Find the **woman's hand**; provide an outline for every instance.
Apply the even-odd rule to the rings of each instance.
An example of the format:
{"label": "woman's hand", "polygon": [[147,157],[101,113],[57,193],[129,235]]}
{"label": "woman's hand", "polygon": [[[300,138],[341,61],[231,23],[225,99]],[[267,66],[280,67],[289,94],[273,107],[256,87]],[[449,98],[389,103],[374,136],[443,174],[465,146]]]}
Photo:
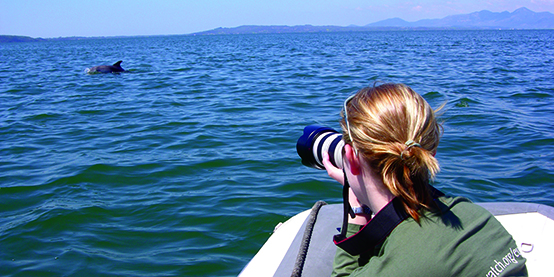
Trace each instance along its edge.
{"label": "woman's hand", "polygon": [[[330,161],[330,159],[328,153],[324,152],[323,155],[323,161],[322,161],[329,176],[337,181],[342,185],[344,186],[344,178],[345,178],[343,170],[334,166]],[[349,189],[349,201],[351,206],[361,206],[361,205],[358,200],[351,187]]]}
{"label": "woman's hand", "polygon": [[344,175],[343,170],[334,166],[330,161],[329,155],[326,151],[323,154],[323,164],[329,176],[337,181],[342,185],[344,185]]}
{"label": "woman's hand", "polygon": [[[344,174],[343,170],[334,166],[330,161],[328,153],[324,152],[323,155],[323,164],[329,176],[337,181],[342,185],[344,185]],[[370,219],[372,215],[356,215],[355,218],[348,217],[349,223],[360,225],[365,225]],[[354,193],[351,187],[349,189],[349,200],[350,206],[355,207],[363,206],[362,205]]]}

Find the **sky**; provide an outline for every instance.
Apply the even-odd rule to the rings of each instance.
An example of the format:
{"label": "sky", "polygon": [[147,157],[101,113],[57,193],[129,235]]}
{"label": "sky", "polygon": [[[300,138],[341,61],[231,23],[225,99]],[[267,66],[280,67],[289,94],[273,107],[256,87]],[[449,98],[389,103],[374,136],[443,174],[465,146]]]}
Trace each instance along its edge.
{"label": "sky", "polygon": [[385,19],[398,17],[408,21],[441,18],[449,15],[462,14],[485,10],[496,12],[509,11],[524,7],[536,12],[548,11],[554,14],[554,0],[467,0],[463,1],[449,0],[267,0],[103,0],[0,0],[0,35],[16,35],[47,38],[79,36],[119,36],[187,34],[214,29],[220,27],[237,27],[243,25],[331,25],[340,26],[357,25],[361,26]]}

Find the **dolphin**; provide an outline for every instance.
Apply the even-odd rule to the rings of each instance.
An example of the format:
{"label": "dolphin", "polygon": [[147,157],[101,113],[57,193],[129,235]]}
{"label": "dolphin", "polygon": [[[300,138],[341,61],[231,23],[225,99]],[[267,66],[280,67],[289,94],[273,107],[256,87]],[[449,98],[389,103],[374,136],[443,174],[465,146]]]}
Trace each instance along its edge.
{"label": "dolphin", "polygon": [[110,66],[111,65],[105,65],[95,66],[86,70],[86,72],[90,74],[99,73],[112,73],[123,72],[125,71],[121,66],[122,61],[117,61],[117,62]]}

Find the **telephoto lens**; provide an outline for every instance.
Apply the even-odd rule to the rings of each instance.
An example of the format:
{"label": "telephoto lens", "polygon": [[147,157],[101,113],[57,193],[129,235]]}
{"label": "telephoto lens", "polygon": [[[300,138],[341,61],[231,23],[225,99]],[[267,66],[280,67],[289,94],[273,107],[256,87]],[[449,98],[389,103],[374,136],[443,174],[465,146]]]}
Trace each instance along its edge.
{"label": "telephoto lens", "polygon": [[331,128],[315,125],[311,125],[304,128],[303,135],[298,139],[296,147],[298,154],[302,160],[302,164],[318,169],[324,169],[323,160],[323,153],[329,153],[330,161],[333,165],[339,168],[343,168],[343,161],[342,157],[344,145],[344,141],[342,139],[342,134]]}

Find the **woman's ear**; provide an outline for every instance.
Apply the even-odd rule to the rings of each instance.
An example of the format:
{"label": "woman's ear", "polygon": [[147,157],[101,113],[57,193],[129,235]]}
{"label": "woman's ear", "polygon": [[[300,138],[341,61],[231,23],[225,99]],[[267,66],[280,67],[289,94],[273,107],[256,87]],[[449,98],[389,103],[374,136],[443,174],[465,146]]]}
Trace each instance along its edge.
{"label": "woman's ear", "polygon": [[353,175],[359,175],[361,172],[361,164],[359,158],[355,153],[355,151],[351,145],[347,144],[346,143],[344,147],[345,149],[345,156],[347,161],[350,166],[350,170]]}

